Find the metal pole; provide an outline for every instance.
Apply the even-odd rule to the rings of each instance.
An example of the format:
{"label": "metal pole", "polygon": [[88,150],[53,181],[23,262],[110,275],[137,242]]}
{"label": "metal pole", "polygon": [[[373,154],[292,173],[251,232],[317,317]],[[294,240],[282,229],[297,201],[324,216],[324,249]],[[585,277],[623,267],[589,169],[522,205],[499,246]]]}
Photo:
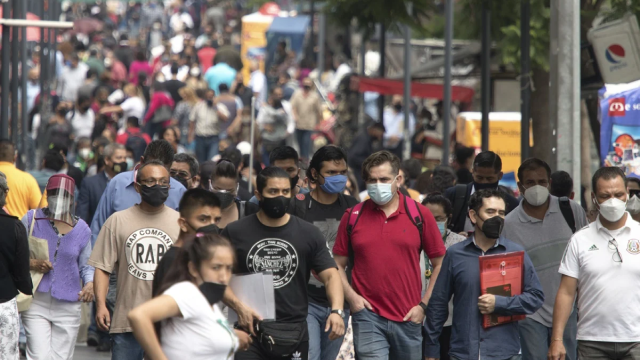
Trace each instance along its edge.
{"label": "metal pole", "polygon": [[251,118],[250,137],[251,149],[249,161],[249,170],[248,189],[249,193],[252,193],[252,186],[253,166],[255,149],[254,145],[255,139],[255,104],[256,100],[255,97],[252,97],[251,104]]}
{"label": "metal pole", "polygon": [[[531,115],[530,103],[531,91],[531,85],[530,80],[531,70],[530,47],[530,0],[521,0],[521,75],[520,73],[521,81],[521,160],[523,161],[529,157],[529,127]],[[579,92],[579,88],[571,90]]]}
{"label": "metal pole", "polygon": [[[0,134],[2,138],[9,138],[9,127],[10,83],[10,26],[3,26],[2,31],[2,53],[1,58],[2,64],[0,77],[1,87],[1,92],[0,99],[1,103],[0,118],[1,127]],[[3,18],[9,19],[11,16],[11,1],[6,1],[2,3]]]}
{"label": "metal pole", "polygon": [[445,54],[444,75],[443,118],[443,126],[442,165],[449,165],[450,150],[449,147],[450,140],[451,96],[451,79],[452,55],[453,19],[454,21],[453,10],[453,0],[447,0],[445,3]]}
{"label": "metal pole", "polygon": [[[404,45],[404,82],[403,97],[404,105],[403,103],[404,113],[404,141],[403,158],[408,160],[411,156],[411,146],[412,140],[410,134],[412,130],[410,127],[411,108],[410,110],[411,98],[411,27],[405,24]],[[407,8],[408,14],[412,15],[412,3],[408,3]]]}
{"label": "metal pole", "polygon": [[[27,110],[28,106],[27,99],[27,90],[26,88],[28,72],[27,65],[27,40],[26,35],[27,31],[27,27],[20,27],[21,37],[19,46],[20,48],[20,59],[22,72],[21,81],[21,124],[22,122],[21,142],[22,146],[21,151],[24,156],[28,156],[28,114]],[[26,19],[27,9],[27,3],[21,3],[19,17],[22,19]]]}
{"label": "metal pole", "polygon": [[[11,140],[16,147],[18,143],[18,131],[19,115],[18,96],[19,86],[18,88],[19,80],[19,43],[18,45],[19,37],[19,33],[20,29],[16,27],[12,29],[11,50],[11,81],[10,85],[11,91]],[[19,15],[19,8],[23,0],[11,0],[13,9],[13,18],[17,18]]]}
{"label": "metal pole", "polygon": [[[44,28],[41,28],[40,49],[40,69],[41,93],[40,99],[42,106],[41,110],[44,109],[44,106],[47,102],[49,96],[48,69],[49,69],[48,62],[48,55],[49,53],[47,43],[46,41],[48,37],[48,29]],[[41,17],[40,15],[41,20],[47,20],[48,18],[46,10],[45,3],[48,0],[44,0],[40,2]],[[47,117],[42,117],[42,121],[48,121]]]}
{"label": "metal pole", "polygon": [[[379,74],[380,78],[385,78],[386,58],[386,27],[381,24],[380,27],[380,36],[379,40],[380,58]],[[378,120],[382,123],[384,121],[383,117],[384,111],[385,99],[383,94],[379,94],[378,103]]]}
{"label": "metal pole", "polygon": [[319,25],[318,42],[318,58],[317,60],[318,76],[321,84],[322,82],[322,75],[325,70],[327,66],[325,63],[325,57],[326,49],[325,45],[326,41],[325,36],[326,38],[326,19],[324,13],[319,13],[318,16]]}
{"label": "metal pole", "polygon": [[482,151],[489,151],[489,118],[491,95],[491,39],[490,28],[491,12],[490,8],[491,4],[491,0],[486,0],[483,2],[482,15],[482,29],[481,80],[481,101],[482,113],[481,130],[482,138],[481,145]]}
{"label": "metal pole", "polygon": [[[57,80],[57,73],[56,69],[57,63],[57,43],[59,28],[53,28],[53,37],[51,42],[52,46],[52,59],[53,57],[52,66],[52,74],[51,78]],[[61,11],[60,4],[60,0],[51,0],[53,5],[52,8],[53,17],[52,20],[56,22],[60,20],[60,15]]]}
{"label": "metal pole", "polygon": [[[49,59],[48,57],[49,63],[48,78],[50,87],[51,89],[51,84],[55,78],[55,72],[54,67],[55,61],[55,45],[54,30],[48,27],[48,31],[49,37],[48,36]],[[55,21],[55,8],[56,0],[48,0],[48,6],[49,4],[48,11],[50,20]]]}
{"label": "metal pole", "polygon": [[[361,35],[360,54],[359,53],[360,60],[360,64],[361,64],[359,73],[361,77],[365,77],[365,67],[366,43],[364,33]],[[359,119],[359,127],[362,127],[365,122],[365,111],[364,94],[360,94]]]}

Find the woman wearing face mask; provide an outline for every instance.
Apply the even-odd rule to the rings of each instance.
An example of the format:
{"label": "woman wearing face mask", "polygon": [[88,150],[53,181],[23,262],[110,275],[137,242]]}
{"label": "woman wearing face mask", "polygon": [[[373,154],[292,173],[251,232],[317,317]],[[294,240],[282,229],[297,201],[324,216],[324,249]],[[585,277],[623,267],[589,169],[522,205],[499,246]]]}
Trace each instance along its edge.
{"label": "woman wearing face mask", "polygon": [[81,317],[81,301],[88,302],[93,301],[93,284],[94,268],[87,265],[91,250],[91,232],[88,225],[81,219],[75,216],[74,194],[75,186],[73,179],[66,175],[58,174],[50,178],[46,187],[46,194],[40,207],[27,213],[22,220],[30,236],[46,241],[49,255],[47,259],[31,259],[30,266],[33,275],[34,297],[29,309],[21,314],[23,323],[27,334],[27,359],[47,359],[55,349],[58,359],[72,359]]}
{"label": "woman wearing face mask", "polygon": [[[452,232],[448,229],[448,225],[452,216],[452,203],[445,197],[438,193],[434,193],[428,195],[421,203],[430,210],[436,221],[441,235],[447,249],[454,244],[464,241],[466,238],[463,236]],[[440,338],[440,360],[449,360],[449,350],[451,335],[451,330],[453,311],[453,299],[449,303],[449,316],[444,325]],[[431,272],[431,264],[426,269],[426,284],[422,288],[427,288]],[[420,261],[429,261],[426,256]]]}
{"label": "woman wearing face mask", "polygon": [[223,230],[228,224],[236,221],[248,215],[255,213],[260,209],[254,204],[239,200],[237,197],[239,182],[239,178],[234,164],[225,159],[220,159],[211,175],[210,186],[210,190],[217,195],[221,203],[221,219],[217,226]]}
{"label": "woman wearing face mask", "polygon": [[[207,234],[196,234],[195,238],[181,249],[171,271],[167,275],[162,286],[161,295],[133,309],[128,315],[134,334],[149,358],[156,360],[170,359],[211,360],[230,360],[237,350],[245,350],[252,341],[247,333],[231,328],[217,304],[222,298],[231,277],[235,259],[234,251],[230,242],[219,235]],[[154,326],[155,322],[161,322],[160,334],[156,333]],[[244,348],[239,347],[239,343],[244,344]]]}

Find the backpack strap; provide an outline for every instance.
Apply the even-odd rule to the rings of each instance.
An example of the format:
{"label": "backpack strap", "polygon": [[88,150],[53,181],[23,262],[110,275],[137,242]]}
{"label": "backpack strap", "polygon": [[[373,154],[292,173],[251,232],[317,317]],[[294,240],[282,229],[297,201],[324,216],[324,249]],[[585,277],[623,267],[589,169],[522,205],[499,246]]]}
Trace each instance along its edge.
{"label": "backpack strap", "polygon": [[423,231],[423,226],[424,222],[422,214],[419,209],[417,202],[412,199],[405,196],[404,198],[405,208],[406,212],[410,219],[418,229],[420,235],[420,239],[422,239]]}
{"label": "backpack strap", "polygon": [[354,253],[352,245],[352,234],[355,227],[363,211],[363,207],[365,202],[362,202],[357,204],[350,210],[349,215],[349,220],[347,226],[348,246],[349,260],[351,264],[353,264],[354,258]]}
{"label": "backpack strap", "polygon": [[292,198],[293,205],[292,208],[292,215],[294,215],[301,219],[305,220],[307,210],[310,206],[311,202],[311,198],[310,194],[298,194]]}
{"label": "backpack strap", "polygon": [[560,197],[558,200],[560,209],[567,224],[571,229],[573,234],[577,231],[576,226],[574,214],[571,206],[569,198],[565,197]]}
{"label": "backpack strap", "polygon": [[465,200],[467,196],[467,184],[457,184],[455,187],[455,193],[454,198],[452,202],[453,208],[453,221],[451,221],[450,228],[452,230],[458,222],[462,212],[464,211]]}
{"label": "backpack strap", "polygon": [[244,218],[246,215],[246,202],[244,201],[238,201],[237,203],[238,211],[238,215],[239,219]]}

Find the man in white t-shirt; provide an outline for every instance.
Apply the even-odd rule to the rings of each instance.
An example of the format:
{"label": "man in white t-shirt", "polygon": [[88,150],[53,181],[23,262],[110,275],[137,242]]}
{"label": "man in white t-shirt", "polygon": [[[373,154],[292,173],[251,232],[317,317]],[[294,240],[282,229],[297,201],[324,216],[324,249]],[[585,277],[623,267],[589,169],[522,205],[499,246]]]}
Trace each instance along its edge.
{"label": "man in white t-shirt", "polygon": [[640,312],[635,309],[640,297],[640,289],[636,286],[640,273],[640,224],[632,219],[626,211],[626,203],[628,199],[627,180],[623,171],[617,167],[603,167],[594,174],[592,181],[592,201],[599,211],[599,215],[595,222],[575,233],[568,244],[559,269],[562,278],[556,299],[553,316],[552,340],[548,355],[549,360],[564,359],[566,352],[563,342],[563,333],[574,303],[574,298],[578,297],[578,359],[640,359]]}
{"label": "man in white t-shirt", "polygon": [[73,134],[76,139],[84,137],[90,138],[93,131],[95,120],[95,114],[91,108],[91,99],[85,95],[80,94],[78,97],[75,108],[66,114],[66,119],[70,122],[73,129]]}

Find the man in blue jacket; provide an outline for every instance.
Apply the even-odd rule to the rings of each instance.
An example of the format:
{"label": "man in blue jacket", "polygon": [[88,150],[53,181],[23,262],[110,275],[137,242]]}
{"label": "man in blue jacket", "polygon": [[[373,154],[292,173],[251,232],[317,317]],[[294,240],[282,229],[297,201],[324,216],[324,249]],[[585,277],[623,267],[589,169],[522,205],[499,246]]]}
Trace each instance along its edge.
{"label": "man in blue jacket", "polygon": [[452,246],[448,249],[427,308],[426,317],[425,357],[429,360],[440,357],[439,335],[448,316],[448,303],[453,295],[453,327],[449,354],[451,359],[468,360],[508,360],[518,356],[521,349],[517,322],[512,322],[484,329],[482,325],[483,315],[494,314],[507,316],[533,314],[541,307],[544,301],[544,293],[529,256],[525,252],[524,261],[524,274],[521,294],[510,297],[487,294],[481,296],[479,265],[479,256],[500,254],[525,250],[520,246],[501,236],[506,211],[504,196],[499,190],[486,189],[475,192],[469,200],[469,216],[474,225],[474,234],[466,240]]}

